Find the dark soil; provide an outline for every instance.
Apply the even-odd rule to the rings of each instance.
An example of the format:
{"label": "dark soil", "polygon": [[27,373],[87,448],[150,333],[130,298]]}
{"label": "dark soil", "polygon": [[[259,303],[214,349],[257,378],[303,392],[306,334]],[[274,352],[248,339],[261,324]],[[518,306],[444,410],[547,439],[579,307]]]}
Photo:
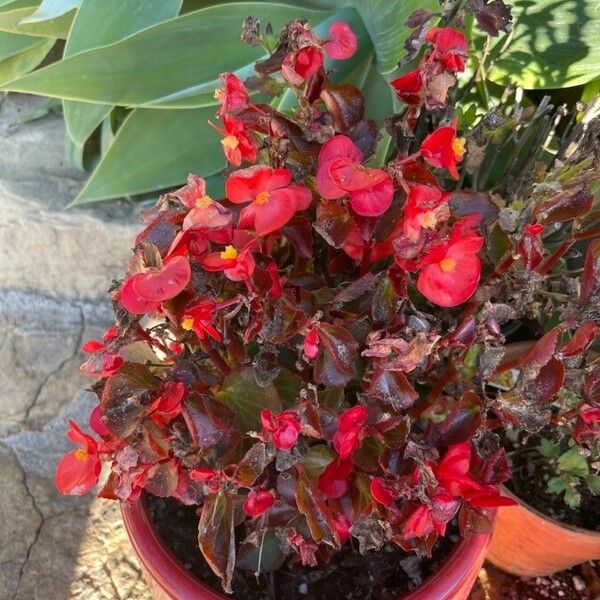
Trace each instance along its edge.
{"label": "dark soil", "polygon": [[479,579],[470,596],[470,600],[598,600],[600,596],[600,566],[592,561],[549,576],[529,578],[517,578],[501,571],[490,565],[486,565],[479,574]]}
{"label": "dark soil", "polygon": [[594,531],[600,531],[600,498],[594,495],[583,485],[579,490],[582,495],[581,506],[576,509],[572,509],[564,503],[562,494],[552,494],[547,491],[547,483],[550,478],[556,475],[550,460],[540,455],[533,446],[537,445],[537,440],[532,440],[532,447],[518,450],[509,454],[513,471],[512,477],[505,485],[514,493],[528,504],[544,514],[549,516],[566,524]]}
{"label": "dark soil", "polygon": [[[253,573],[236,569],[233,585],[234,592],[231,598],[240,600],[394,600],[413,589],[436,570],[459,538],[454,527],[447,537],[439,539],[434,548],[432,558],[421,558],[403,551],[395,546],[386,547],[378,552],[372,552],[362,555],[349,544],[336,554],[328,566],[321,568],[311,568],[285,565],[274,574],[261,574],[257,580]],[[147,494],[146,498],[151,518],[160,535],[174,554],[193,575],[207,583],[217,591],[221,590],[220,583],[207,565],[198,548],[197,541],[198,518],[194,507],[185,506],[172,499],[161,499]]]}

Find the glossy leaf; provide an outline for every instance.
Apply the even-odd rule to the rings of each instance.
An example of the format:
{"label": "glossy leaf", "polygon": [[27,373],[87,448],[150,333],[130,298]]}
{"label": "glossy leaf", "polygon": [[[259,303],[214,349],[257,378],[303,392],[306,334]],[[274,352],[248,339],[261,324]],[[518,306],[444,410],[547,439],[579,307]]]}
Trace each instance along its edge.
{"label": "glossy leaf", "polygon": [[46,38],[59,38],[66,39],[74,16],[74,11],[46,20],[33,22],[27,22],[27,18],[33,14],[36,8],[35,2],[31,2],[28,6],[21,6],[17,4],[13,6],[9,5],[8,10],[0,12],[0,30],[4,31]]}
{"label": "glossy leaf", "polygon": [[37,38],[32,36],[28,36],[5,32],[0,32],[0,61],[16,55],[24,51],[32,48],[40,44],[40,40]]}
{"label": "glossy leaf", "polygon": [[23,20],[22,23],[34,23],[54,19],[61,16],[78,7],[82,2],[82,0],[42,0],[40,5],[33,14]]}
{"label": "glossy leaf", "polygon": [[32,38],[38,41],[33,46],[19,53],[0,61],[0,84],[10,81],[37,67],[44,59],[52,49],[56,40],[52,39]]}
{"label": "glossy leaf", "polygon": [[354,361],[356,356],[357,343],[352,335],[343,327],[327,325],[322,325],[318,331],[321,348],[318,355],[314,369],[314,378],[316,382],[329,386],[342,386],[348,383],[355,375]]}

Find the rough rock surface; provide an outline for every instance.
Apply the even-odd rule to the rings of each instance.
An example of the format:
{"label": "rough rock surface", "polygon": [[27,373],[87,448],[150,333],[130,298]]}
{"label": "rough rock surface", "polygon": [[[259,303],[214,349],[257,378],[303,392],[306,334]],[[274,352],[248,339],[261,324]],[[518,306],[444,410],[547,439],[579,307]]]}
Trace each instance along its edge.
{"label": "rough rock surface", "polygon": [[71,447],[65,436],[67,417],[85,425],[94,396],[84,389],[88,383],[78,370],[83,358],[80,348],[84,340],[99,337],[112,318],[105,292],[112,278],[121,275],[137,225],[137,215],[133,205],[125,201],[64,210],[83,184],[84,175],[64,161],[64,126],[60,116],[52,113],[32,122],[19,122],[43,102],[38,98],[11,94],[0,100],[0,255],[3,259],[0,271],[0,494],[0,596],[1,600],[136,600],[150,597],[124,531],[117,504],[90,496],[81,498],[61,497],[55,490],[53,479],[56,463]]}

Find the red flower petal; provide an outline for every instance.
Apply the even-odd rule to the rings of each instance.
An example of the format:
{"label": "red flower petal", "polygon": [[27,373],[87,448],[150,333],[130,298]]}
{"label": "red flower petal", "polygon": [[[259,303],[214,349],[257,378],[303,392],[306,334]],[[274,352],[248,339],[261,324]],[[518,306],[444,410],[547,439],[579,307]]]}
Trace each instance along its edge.
{"label": "red flower petal", "polygon": [[89,421],[90,428],[98,435],[102,437],[105,437],[109,435],[109,432],[106,426],[102,420],[102,413],[100,404],[97,404],[90,414]]}
{"label": "red flower petal", "polygon": [[379,183],[368,189],[355,192],[351,192],[349,200],[351,206],[355,213],[362,216],[373,217],[381,215],[386,212],[392,203],[394,192],[392,181],[386,173],[385,179]]}
{"label": "red flower petal", "polygon": [[138,273],[129,277],[125,282],[121,290],[121,302],[124,308],[131,313],[136,314],[144,314],[156,311],[160,306],[160,302],[146,299],[136,292],[134,288],[134,282],[142,276],[142,273]]}
{"label": "red flower petal", "polygon": [[347,23],[342,21],[338,21],[331,24],[329,31],[329,39],[325,45],[325,49],[329,57],[335,60],[344,60],[353,56],[357,49],[358,45],[358,41],[356,35]]}
{"label": "red flower petal", "polygon": [[187,184],[181,188],[172,193],[172,195],[179,199],[183,204],[189,208],[194,208],[198,199],[202,198],[206,196],[206,189],[205,180],[197,175],[190,173],[187,178]]}
{"label": "red flower petal", "polygon": [[278,230],[290,221],[297,211],[301,193],[297,188],[285,188],[277,189],[270,193],[270,197],[265,203],[255,208],[254,217],[254,229],[261,237]]}
{"label": "red flower petal", "polygon": [[326,498],[335,499],[344,495],[349,490],[349,477],[353,467],[351,459],[343,460],[336,458],[328,465],[319,478],[318,485],[320,490]]}
{"label": "red flower petal", "polygon": [[164,301],[175,297],[188,285],[191,275],[191,270],[189,262],[187,258],[183,256],[175,256],[166,260],[162,268],[153,271],[149,271],[141,274],[133,280],[133,287],[136,293],[143,298],[153,301]]}
{"label": "red flower petal", "polygon": [[416,69],[405,74],[391,81],[391,85],[395,88],[397,97],[406,104],[413,105],[419,105],[423,100],[422,94],[423,86],[423,76],[420,70]]}
{"label": "red flower petal", "polygon": [[274,503],[274,497],[272,493],[268,491],[251,491],[243,505],[243,509],[246,514],[253,518],[255,518],[266,512]]}
{"label": "red flower petal", "polygon": [[215,95],[221,105],[219,112],[222,115],[229,111],[237,111],[246,107],[249,103],[249,95],[243,83],[237,76],[232,73],[224,73],[220,75],[222,87],[218,89]]}
{"label": "red flower petal", "polygon": [[55,475],[55,484],[60,493],[70,495],[74,495],[78,496],[83,495],[90,491],[98,481],[101,469],[101,464],[97,454],[91,454],[82,448],[71,452],[65,455],[59,462]]}
{"label": "red flower petal", "polygon": [[361,405],[357,405],[343,412],[338,419],[338,430],[344,431],[348,431],[357,427],[362,427],[367,419],[368,413],[367,409]]}
{"label": "red flower petal", "polygon": [[396,497],[392,489],[388,487],[382,478],[377,477],[371,480],[370,488],[371,494],[376,501],[385,506],[389,507],[393,505]]}

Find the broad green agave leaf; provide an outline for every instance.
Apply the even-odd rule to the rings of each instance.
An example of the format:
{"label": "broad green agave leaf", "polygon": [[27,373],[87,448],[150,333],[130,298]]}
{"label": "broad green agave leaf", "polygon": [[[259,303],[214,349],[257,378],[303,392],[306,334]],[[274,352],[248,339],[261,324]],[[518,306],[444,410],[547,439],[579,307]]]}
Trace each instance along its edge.
{"label": "broad green agave leaf", "polygon": [[0,61],[2,61],[34,47],[40,44],[40,39],[36,37],[9,33],[0,31]]}
{"label": "broad green agave leaf", "polygon": [[[65,48],[64,55],[66,57],[94,48],[111,44],[148,27],[175,17],[181,8],[182,0],[120,0],[83,0],[74,20]],[[113,105],[87,103],[64,100],[64,117],[69,136],[76,145],[81,146],[112,110]]]}
{"label": "broad green agave leaf", "polygon": [[[513,39],[509,47],[498,59],[489,78],[505,85],[509,80],[527,89],[563,88],[584,84],[600,76],[600,2],[596,0],[517,0],[513,3],[514,30]],[[502,46],[503,39],[497,45]]]}
{"label": "broad green agave leaf", "polygon": [[35,12],[38,3],[34,0],[20,0],[19,2],[9,5],[0,11],[0,31],[4,31],[45,38],[59,38],[66,39],[75,13],[72,11],[60,16],[42,21],[30,23],[23,21]]}
{"label": "broad green agave leaf", "polygon": [[[272,23],[276,31],[292,18],[301,17],[317,23],[325,13],[282,5],[256,2],[219,4],[184,15],[144,30],[117,43],[73,55],[24,77],[4,89],[90,102],[138,106],[164,98],[187,89],[194,89],[200,96],[195,105],[206,105],[206,95],[213,93],[215,77],[221,72],[235,70],[252,63],[263,54],[260,49],[241,45],[239,40],[240,24],[249,13]],[[209,83],[204,90],[200,85],[203,81]]]}
{"label": "broad green agave leaf", "polygon": [[219,135],[207,126],[207,120],[214,118],[216,108],[215,104],[202,108],[171,111],[139,108],[132,111],[118,130],[108,150],[102,158],[74,203],[78,204],[161,189],[175,185],[184,180],[189,172],[197,172],[205,176],[217,173],[225,166]]}
{"label": "broad green agave leaf", "polygon": [[41,4],[34,13],[27,17],[21,22],[25,23],[35,23],[57,18],[80,6],[82,0],[42,0]]}
{"label": "broad green agave leaf", "polygon": [[[335,78],[346,77],[366,91],[369,117],[380,118],[390,113],[392,105],[391,91],[386,83],[403,53],[403,43],[409,32],[403,22],[416,7],[435,8],[436,0],[312,0],[300,3],[290,0],[278,2],[218,2],[214,0],[184,0],[179,17],[145,15],[149,22],[130,24],[123,16],[131,2],[109,9],[114,1],[83,0],[72,29],[63,60],[4,85],[3,91],[20,91],[64,99],[66,120],[72,139],[80,145],[97,126],[102,122],[102,158],[75,203],[82,203],[146,192],[176,185],[184,180],[189,170],[209,177],[209,186],[222,189],[223,181],[219,173],[225,164],[217,135],[207,128],[206,120],[214,117],[216,108],[213,96],[221,72],[234,71],[242,77],[252,74],[254,61],[262,56],[261,49],[242,46],[238,40],[242,19],[252,14],[277,30],[293,18],[306,18],[324,38],[332,20],[348,20],[359,36],[359,51],[352,61],[334,62]],[[40,0],[19,0],[6,8],[29,9],[17,20],[12,9],[4,20],[0,1],[0,28],[26,26],[20,21],[35,12]],[[114,105],[133,108],[119,129],[114,133],[109,113]],[[378,148],[378,159],[388,151],[389,139],[384,137]],[[90,25],[77,28],[86,8]],[[293,104],[285,97],[277,103],[288,109]],[[74,11],[69,11],[60,18],[71,17]],[[52,19],[28,26],[52,23]],[[122,25],[117,34],[110,29]],[[147,0],[144,8],[154,4]],[[164,10],[163,2],[155,2]]]}
{"label": "broad green agave leaf", "polygon": [[55,39],[33,38],[37,40],[36,44],[25,50],[15,55],[0,61],[0,85],[17,78],[37,67],[44,59],[53,47],[56,41]]}

